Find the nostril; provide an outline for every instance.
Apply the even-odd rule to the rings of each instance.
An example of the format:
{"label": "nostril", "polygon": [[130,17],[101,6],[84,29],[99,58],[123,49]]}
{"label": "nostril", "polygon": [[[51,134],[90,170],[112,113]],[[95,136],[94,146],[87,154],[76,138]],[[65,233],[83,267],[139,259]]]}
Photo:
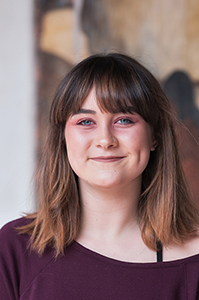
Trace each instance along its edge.
{"label": "nostril", "polygon": [[99,147],[101,147],[107,149],[111,147],[115,147],[118,143],[117,138],[113,133],[111,129],[109,124],[104,124],[101,126],[99,126],[98,130],[96,132],[95,141],[95,145]]}
{"label": "nostril", "polygon": [[96,146],[99,147],[105,148],[107,149],[113,147],[115,147],[118,143],[116,138],[112,136],[107,139],[107,138],[98,139],[96,142]]}

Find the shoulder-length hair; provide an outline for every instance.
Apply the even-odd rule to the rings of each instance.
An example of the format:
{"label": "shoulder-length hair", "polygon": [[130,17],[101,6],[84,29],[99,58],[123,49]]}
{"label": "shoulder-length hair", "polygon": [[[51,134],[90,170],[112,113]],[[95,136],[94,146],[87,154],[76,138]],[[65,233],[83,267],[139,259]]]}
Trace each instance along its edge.
{"label": "shoulder-length hair", "polygon": [[65,247],[71,244],[77,236],[80,229],[81,207],[78,191],[78,181],[68,161],[66,145],[64,134],[65,125],[69,117],[80,109],[84,101],[94,87],[99,107],[106,112],[136,112],[150,125],[157,144],[156,150],[152,152],[147,166],[143,173],[142,180],[142,189],[138,206],[138,211],[141,222],[141,232],[143,240],[150,249],[157,250],[157,242],[159,241],[166,246],[173,242],[181,243],[191,236],[195,235],[199,224],[198,212],[189,195],[179,157],[174,126],[175,117],[170,104],[158,82],[149,71],[134,59],[126,55],[117,53],[112,53],[105,55],[93,55],[84,60],[74,67],[63,79],[56,93],[50,112],[49,132],[47,138],[42,160],[39,165],[39,171],[37,176],[39,205],[37,213],[26,215],[33,220],[27,225],[20,228],[20,232],[31,234],[31,244],[33,249],[37,250],[39,254],[43,253],[47,245],[55,248],[57,255],[64,252]]}

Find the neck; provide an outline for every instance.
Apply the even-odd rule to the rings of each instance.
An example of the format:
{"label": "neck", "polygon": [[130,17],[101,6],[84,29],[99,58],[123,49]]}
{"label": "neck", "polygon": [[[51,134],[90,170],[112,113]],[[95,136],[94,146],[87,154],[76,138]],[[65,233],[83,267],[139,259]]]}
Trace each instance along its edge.
{"label": "neck", "polygon": [[81,240],[89,240],[110,241],[118,240],[126,236],[131,232],[137,232],[139,225],[138,226],[137,208],[140,195],[140,188],[141,184],[138,185],[128,184],[124,186],[113,189],[104,189],[91,186],[84,182],[79,181],[80,190],[80,194],[82,209],[82,221],[80,233],[78,239],[81,243]]}
{"label": "neck", "polygon": [[139,221],[137,214],[137,208],[140,195],[141,185],[141,180],[135,184],[132,183],[115,189],[102,189],[91,186],[84,182],[79,181],[82,212],[81,229],[76,241],[78,242],[87,248],[108,257],[124,261],[135,262],[153,262],[156,260],[155,253],[148,248],[144,243],[141,236]]}

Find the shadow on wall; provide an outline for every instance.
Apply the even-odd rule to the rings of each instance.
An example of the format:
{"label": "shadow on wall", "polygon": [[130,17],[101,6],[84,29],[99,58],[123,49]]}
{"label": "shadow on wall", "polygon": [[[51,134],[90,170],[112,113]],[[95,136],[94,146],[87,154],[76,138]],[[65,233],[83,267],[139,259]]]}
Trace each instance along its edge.
{"label": "shadow on wall", "polygon": [[182,124],[179,124],[176,129],[179,140],[180,151],[185,172],[194,199],[199,207],[199,140],[199,111],[195,104],[194,93],[194,89],[193,84],[188,74],[182,71],[175,71],[165,80],[164,85],[164,90],[168,98],[172,103],[178,115],[182,122]]}
{"label": "shadow on wall", "polygon": [[35,0],[35,4],[43,11],[59,8],[63,8],[72,6],[74,1],[75,0]]}

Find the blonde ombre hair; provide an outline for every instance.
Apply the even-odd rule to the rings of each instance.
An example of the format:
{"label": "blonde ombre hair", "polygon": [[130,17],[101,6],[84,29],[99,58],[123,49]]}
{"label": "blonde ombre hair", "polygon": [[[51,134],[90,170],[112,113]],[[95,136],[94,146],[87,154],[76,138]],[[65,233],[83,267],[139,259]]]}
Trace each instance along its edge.
{"label": "blonde ombre hair", "polygon": [[74,241],[80,229],[81,207],[78,191],[78,181],[68,161],[64,131],[65,125],[70,115],[78,111],[93,87],[95,88],[98,104],[102,110],[110,112],[137,112],[151,126],[157,145],[156,151],[151,152],[150,160],[142,176],[142,191],[139,202],[138,211],[141,221],[141,232],[143,240],[150,249],[157,250],[157,242],[167,245],[172,242],[182,243],[191,236],[195,235],[199,224],[198,210],[190,198],[179,157],[174,126],[175,117],[170,104],[159,83],[149,71],[134,59],[126,55],[117,53],[111,53],[104,55],[100,54],[89,57],[78,64],[64,77],[58,89],[51,107],[48,136],[37,176],[38,190],[38,209],[36,213],[26,215],[31,220],[29,224],[19,229],[20,233],[27,233],[31,235],[31,245],[39,254],[43,253],[47,245],[54,247],[57,255],[64,252],[64,249]]}

